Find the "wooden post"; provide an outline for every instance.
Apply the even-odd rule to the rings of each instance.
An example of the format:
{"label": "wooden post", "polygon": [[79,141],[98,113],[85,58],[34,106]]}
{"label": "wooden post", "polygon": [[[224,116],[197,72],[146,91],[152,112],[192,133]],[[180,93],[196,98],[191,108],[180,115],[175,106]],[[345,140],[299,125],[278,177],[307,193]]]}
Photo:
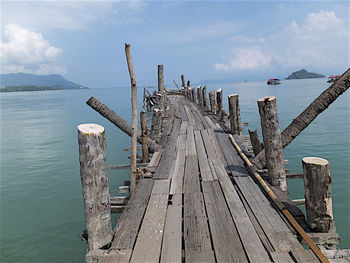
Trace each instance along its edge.
{"label": "wooden post", "polygon": [[231,133],[234,134],[241,135],[241,125],[240,112],[239,101],[239,97],[237,94],[233,94],[228,96],[229,109],[231,129]]}
{"label": "wooden post", "polygon": [[190,87],[190,82],[188,79],[186,89],[187,93],[187,97],[190,101],[191,100],[192,92],[191,94]]}
{"label": "wooden post", "polygon": [[334,219],[332,209],[332,192],[329,162],[325,159],[314,157],[304,157],[302,161],[304,177],[305,195],[306,207],[307,223],[311,230],[315,232],[324,232],[335,231]]}
{"label": "wooden post", "polygon": [[192,97],[192,102],[197,103],[196,89],[194,88],[192,89],[191,90],[192,94],[191,99]]}
{"label": "wooden post", "polygon": [[164,78],[164,70],[163,65],[158,65],[158,91],[161,95],[160,100],[161,109],[164,110],[164,104],[166,99],[165,97],[166,93],[165,95]]}
{"label": "wooden post", "polygon": [[137,151],[137,134],[138,130],[137,105],[137,93],[136,80],[133,67],[131,54],[130,49],[130,44],[125,44],[125,50],[128,67],[131,83],[131,91],[132,113],[132,139],[131,164],[131,168],[130,189],[130,193],[131,195],[135,192],[136,188],[136,184],[137,170],[136,163],[137,155],[136,157]]}
{"label": "wooden post", "polygon": [[160,139],[162,126],[162,115],[160,109],[156,108],[154,108],[153,113],[152,120],[151,135],[151,139],[158,143]]}
{"label": "wooden post", "polygon": [[142,147],[142,161],[143,163],[147,163],[149,158],[148,147],[148,141],[147,126],[146,113],[144,110],[140,112],[141,133]]}
{"label": "wooden post", "polygon": [[248,130],[249,134],[251,143],[253,148],[254,155],[257,155],[261,150],[262,152],[262,148],[257,131],[257,129],[256,129],[252,131],[249,128]]}
{"label": "wooden post", "polygon": [[218,116],[221,112],[222,108],[222,89],[218,89],[216,93],[217,105],[217,109],[216,114],[218,114]]}
{"label": "wooden post", "polygon": [[201,106],[203,106],[202,87],[200,84],[197,88],[197,90],[198,104]]}
{"label": "wooden post", "polygon": [[209,104],[207,96],[207,89],[205,85],[202,90],[203,106],[203,107],[207,109],[209,108]]}
{"label": "wooden post", "polygon": [[220,115],[220,120],[221,122],[225,122],[225,118],[227,115],[226,111],[223,109],[222,108]]}
{"label": "wooden post", "polygon": [[182,73],[181,77],[182,83],[182,87],[185,88],[186,88],[184,76]]}
{"label": "wooden post", "polygon": [[257,100],[258,104],[261,121],[262,132],[266,157],[266,161],[268,170],[269,178],[272,185],[279,186],[282,191],[287,191],[287,186],[285,170],[284,158],[281,137],[278,116],[276,97],[272,96],[263,97]]}
{"label": "wooden post", "polygon": [[84,200],[85,213],[88,237],[88,242],[90,250],[102,248],[110,243],[112,239],[112,230],[110,216],[110,205],[109,188],[106,161],[106,153],[105,130],[102,126],[95,124],[82,124],[77,127],[78,131],[79,151],[80,171]]}
{"label": "wooden post", "polygon": [[215,95],[215,91],[213,90],[209,92],[209,97],[211,112],[215,114],[216,112],[216,106]]}

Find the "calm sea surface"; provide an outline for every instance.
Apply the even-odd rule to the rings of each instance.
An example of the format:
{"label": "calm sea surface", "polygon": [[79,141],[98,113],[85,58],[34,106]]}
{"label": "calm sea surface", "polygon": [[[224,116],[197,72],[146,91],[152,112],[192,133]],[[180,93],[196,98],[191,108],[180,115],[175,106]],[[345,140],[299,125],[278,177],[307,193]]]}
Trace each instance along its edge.
{"label": "calm sea surface", "polygon": [[[127,153],[121,150],[130,145],[130,138],[124,134],[84,103],[91,96],[95,96],[126,119],[131,120],[130,88],[116,88],[114,89],[100,89],[55,91],[4,93],[0,95],[1,108],[0,115],[1,119],[0,130],[1,139],[0,168],[0,262],[84,262],[87,245],[79,239],[79,235],[85,226],[78,157],[77,125],[91,122],[103,125],[106,129],[107,153],[108,165],[128,163]],[[350,176],[349,172],[350,148],[349,129],[350,101],[349,90],[323,113],[285,149],[285,159],[289,160],[288,169],[292,172],[302,172],[301,159],[306,156],[318,156],[330,160],[333,190],[333,204],[337,230],[342,239],[341,247],[350,248],[350,226],[348,220],[350,216]],[[268,95],[276,96],[279,110],[280,125],[282,130],[316,97],[329,86],[325,79],[283,81],[279,86],[266,86],[264,82],[209,85],[207,90],[223,88],[225,99],[229,93],[238,93],[240,97],[241,117],[243,122],[250,123],[244,130],[258,128],[260,133],[259,117],[256,99]],[[129,170],[109,172],[110,186],[112,194],[117,194],[117,189],[129,176]],[[301,180],[293,180],[289,182],[290,198],[303,198],[304,188]],[[140,106],[143,92],[139,89],[139,104]],[[116,221],[115,214],[112,221]]]}

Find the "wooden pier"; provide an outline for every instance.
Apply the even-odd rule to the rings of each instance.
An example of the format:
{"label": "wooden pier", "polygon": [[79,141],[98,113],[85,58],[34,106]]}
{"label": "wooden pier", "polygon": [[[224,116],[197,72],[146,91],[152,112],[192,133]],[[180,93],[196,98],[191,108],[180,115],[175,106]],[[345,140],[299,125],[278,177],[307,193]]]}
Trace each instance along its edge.
{"label": "wooden pier", "polygon": [[[94,158],[82,151],[90,148],[105,149],[92,144],[104,141],[104,134],[84,133],[79,129],[81,156],[81,173],[84,190],[86,216],[94,217],[88,222],[96,222],[100,217],[104,224],[89,225],[87,232],[95,231],[93,236],[97,240],[101,232],[104,238],[95,242],[96,246],[91,246],[86,258],[87,262],[275,262],[350,262],[350,257],[346,256],[349,250],[343,250],[337,254],[335,247],[340,241],[335,229],[331,206],[331,189],[328,161],[318,158],[303,159],[304,174],[288,175],[284,165],[281,135],[279,129],[275,97],[266,97],[258,100],[262,122],[269,180],[264,180],[265,169],[256,170],[250,161],[255,157],[248,136],[242,136],[238,94],[229,95],[229,117],[223,109],[222,90],[214,91],[209,92],[209,101],[206,92],[206,87],[190,88],[190,81],[186,85],[182,74],[182,91],[171,92],[164,87],[163,66],[158,66],[159,79],[158,96],[146,99],[154,107],[151,136],[147,135],[145,113],[142,114],[142,129],[137,138],[145,152],[141,164],[131,163],[132,173],[133,187],[130,197],[106,197],[105,155],[100,155],[97,163],[87,158]],[[307,221],[301,210],[288,198],[286,178],[305,178],[306,200],[295,201],[301,203],[307,202]],[[93,97],[86,103],[131,136],[130,126],[115,113]],[[105,241],[110,225],[106,223],[108,206],[113,212],[122,212],[109,242]],[[256,131],[250,131],[255,153],[261,153],[261,146]],[[325,191],[317,194],[328,198],[314,198],[313,193],[317,188],[315,178],[321,178]],[[88,189],[91,176],[102,176],[103,191],[97,189],[100,179]],[[98,207],[95,213],[89,192],[94,194]],[[136,132],[132,152],[136,156]],[[131,167],[126,165],[111,167],[117,169]],[[148,149],[153,155],[148,163]],[[349,83],[349,69],[345,78]],[[93,162],[93,173],[88,168]],[[132,187],[124,186],[123,191],[128,190]],[[100,126],[88,128],[101,130]]]}

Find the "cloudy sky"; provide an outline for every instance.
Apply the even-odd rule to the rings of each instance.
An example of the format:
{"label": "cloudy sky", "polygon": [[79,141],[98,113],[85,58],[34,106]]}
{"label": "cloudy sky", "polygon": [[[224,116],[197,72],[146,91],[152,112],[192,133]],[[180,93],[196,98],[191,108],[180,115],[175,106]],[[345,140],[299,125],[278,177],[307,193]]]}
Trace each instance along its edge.
{"label": "cloudy sky", "polygon": [[239,81],[246,80],[262,80],[272,77],[284,77],[294,71],[304,68],[310,71],[326,74],[342,74],[349,65],[349,1],[158,1],[57,1],[1,1],[1,73],[22,72],[40,74],[60,73],[69,80],[91,87],[108,87],[129,85],[129,78],[125,58],[124,43],[131,43],[132,53],[137,83],[141,85],[154,85],[157,79],[157,64],[164,64],[166,82],[170,83],[184,73],[186,78],[195,82],[200,80],[230,78]]}

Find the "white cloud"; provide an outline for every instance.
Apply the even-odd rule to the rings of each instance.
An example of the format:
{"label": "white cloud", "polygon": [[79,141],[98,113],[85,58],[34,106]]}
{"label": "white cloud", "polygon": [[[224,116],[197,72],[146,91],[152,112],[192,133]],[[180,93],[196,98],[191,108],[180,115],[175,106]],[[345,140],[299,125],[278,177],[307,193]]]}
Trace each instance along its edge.
{"label": "white cloud", "polygon": [[65,74],[65,68],[55,65],[55,61],[62,52],[62,50],[49,44],[40,33],[31,31],[16,24],[7,24],[4,29],[4,38],[7,42],[1,42],[1,64],[3,73],[18,72],[22,72],[42,74],[55,73]]}
{"label": "white cloud", "polygon": [[[214,68],[218,71],[249,70],[254,70],[276,68],[274,69],[285,68],[310,67],[314,69],[345,68],[349,67],[349,25],[336,16],[335,12],[323,10],[317,13],[310,13],[306,15],[303,23],[298,23],[294,20],[287,26],[281,29],[281,33],[273,34],[263,39],[248,37],[245,41],[241,42],[242,47],[231,48],[228,53],[234,55],[224,63],[215,63]],[[244,35],[239,38],[244,40]]]}
{"label": "white cloud", "polygon": [[260,49],[261,48],[255,47],[257,48],[243,48],[238,51],[238,54],[235,59],[231,60],[227,63],[223,64],[217,63],[214,66],[216,71],[224,71],[247,70],[259,70],[263,68],[265,68],[269,66],[271,61],[271,57],[268,55],[263,53]]}

